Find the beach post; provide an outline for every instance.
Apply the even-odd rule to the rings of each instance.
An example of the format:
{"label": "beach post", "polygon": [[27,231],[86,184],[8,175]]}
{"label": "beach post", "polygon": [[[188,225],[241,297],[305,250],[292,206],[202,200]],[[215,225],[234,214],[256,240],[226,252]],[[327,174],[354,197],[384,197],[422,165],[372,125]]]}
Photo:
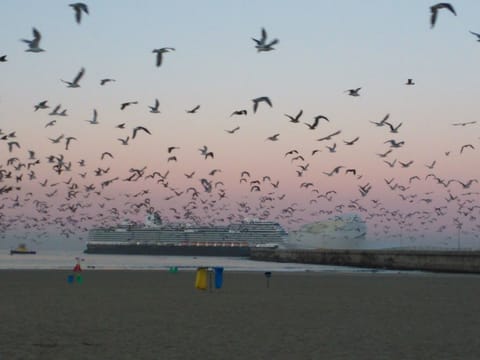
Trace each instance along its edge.
{"label": "beach post", "polygon": [[270,271],[268,271],[264,273],[266,280],[266,286],[268,289],[270,284],[270,280],[272,273]]}
{"label": "beach post", "polygon": [[197,267],[195,286],[198,289],[202,290],[206,290],[208,286],[208,273],[207,275],[208,269],[205,267],[199,267],[198,269]]}
{"label": "beach post", "polygon": [[218,289],[222,288],[223,282],[223,272],[224,268],[222,267],[214,267],[215,279],[215,288]]}

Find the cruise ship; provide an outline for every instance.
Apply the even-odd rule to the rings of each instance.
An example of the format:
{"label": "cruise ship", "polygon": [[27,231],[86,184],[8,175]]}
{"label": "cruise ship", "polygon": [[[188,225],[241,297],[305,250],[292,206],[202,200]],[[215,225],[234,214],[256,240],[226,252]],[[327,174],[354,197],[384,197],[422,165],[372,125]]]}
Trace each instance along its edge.
{"label": "cruise ship", "polygon": [[158,213],[152,213],[147,215],[144,225],[124,224],[109,228],[96,228],[89,231],[87,246],[85,253],[108,254],[173,255],[208,256],[249,256],[251,247],[269,247],[273,248],[282,247],[288,234],[277,222],[250,220],[223,226],[201,226],[185,224],[163,224]]}

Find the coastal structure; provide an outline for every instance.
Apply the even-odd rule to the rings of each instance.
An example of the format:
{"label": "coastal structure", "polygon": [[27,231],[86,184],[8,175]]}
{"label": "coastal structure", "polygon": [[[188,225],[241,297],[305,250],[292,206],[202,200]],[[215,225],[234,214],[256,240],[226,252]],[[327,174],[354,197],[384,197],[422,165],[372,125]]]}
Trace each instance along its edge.
{"label": "coastal structure", "polygon": [[140,225],[126,223],[116,227],[106,228],[99,228],[90,230],[85,253],[118,254],[173,255],[216,256],[249,256],[251,247],[275,248],[283,245],[288,233],[276,222],[252,220],[223,226],[199,226],[182,223],[174,224],[163,224],[158,213],[149,213],[144,224]]}

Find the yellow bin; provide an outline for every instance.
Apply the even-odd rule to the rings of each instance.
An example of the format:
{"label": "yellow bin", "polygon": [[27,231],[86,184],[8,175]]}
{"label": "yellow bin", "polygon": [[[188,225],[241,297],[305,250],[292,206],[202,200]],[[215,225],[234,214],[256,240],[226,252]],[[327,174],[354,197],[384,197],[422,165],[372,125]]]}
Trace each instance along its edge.
{"label": "yellow bin", "polygon": [[208,273],[207,268],[202,268],[197,268],[196,277],[195,286],[197,289],[206,290],[208,287]]}

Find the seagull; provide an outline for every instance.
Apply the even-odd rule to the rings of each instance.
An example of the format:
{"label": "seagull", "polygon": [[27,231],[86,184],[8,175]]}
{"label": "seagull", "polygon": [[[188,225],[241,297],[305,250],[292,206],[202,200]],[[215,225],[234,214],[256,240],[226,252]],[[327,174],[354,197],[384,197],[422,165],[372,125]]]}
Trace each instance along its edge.
{"label": "seagull", "polygon": [[87,5],[84,3],[74,3],[68,5],[73,8],[75,12],[75,18],[77,23],[80,24],[82,15],[82,12],[86,13],[88,15],[89,13]]}
{"label": "seagull", "polygon": [[51,126],[55,125],[56,121],[57,120],[52,120],[46,124],[45,127],[45,128]]}
{"label": "seagull", "polygon": [[78,140],[74,137],[70,137],[72,136],[66,138],[66,145],[65,150],[68,150],[68,147],[71,141],[74,140]]}
{"label": "seagull", "polygon": [[155,103],[154,106],[149,106],[150,110],[150,113],[160,113],[159,108],[159,106],[160,104],[158,99],[155,99]]}
{"label": "seagull", "polygon": [[453,123],[452,122],[452,126],[464,126],[474,124],[478,121],[471,121],[469,122]]}
{"label": "seagull", "polygon": [[344,92],[348,92],[348,95],[356,97],[360,96],[359,92],[361,89],[362,88],[358,88],[354,89],[349,89]]}
{"label": "seagull", "polygon": [[233,134],[241,128],[238,126],[236,127],[231,130],[225,130],[227,133],[232,134]]}
{"label": "seagull", "polygon": [[326,136],[319,139],[317,139],[317,141],[330,140],[331,140],[332,137],[337,135],[341,133],[341,130],[339,130]]}
{"label": "seagull", "polygon": [[267,43],[267,33],[266,31],[263,27],[261,30],[261,38],[259,39],[252,38],[252,39],[256,44],[255,48],[257,49],[257,52],[265,52],[273,50],[276,50],[272,47],[275,45],[280,41],[277,39],[272,40],[270,43]]}
{"label": "seagull", "polygon": [[232,114],[230,116],[230,117],[234,115],[247,115],[247,110],[239,110],[232,112]]}
{"label": "seagull", "polygon": [[269,137],[268,136],[266,140],[276,141],[278,140],[278,136],[281,134],[278,133],[273,135]]}
{"label": "seagull", "polygon": [[195,107],[189,110],[186,110],[187,113],[193,114],[197,112],[200,107],[200,105],[196,105]]}
{"label": "seagull", "polygon": [[105,78],[100,80],[100,85],[103,86],[107,83],[110,82],[114,82],[117,80],[110,78]]}
{"label": "seagull", "polygon": [[7,55],[3,55],[1,56],[0,57],[0,62],[7,62]]}
{"label": "seagull", "polygon": [[394,139],[388,140],[383,143],[390,143],[390,146],[393,148],[398,148],[405,144],[405,143],[406,142],[402,141],[397,142]]}
{"label": "seagull", "polygon": [[443,8],[447,9],[451,12],[456,16],[457,15],[453,7],[450,3],[439,3],[430,7],[431,15],[430,21],[431,27],[432,28],[433,28],[436,22],[437,15],[439,10]]}
{"label": "seagull", "polygon": [[35,52],[33,53],[42,52],[46,50],[40,48],[39,45],[41,38],[41,34],[36,28],[32,28],[33,36],[34,36],[33,40],[28,40],[24,39],[20,40],[28,44],[29,48],[24,51],[29,52]]}
{"label": "seagull", "polygon": [[163,48],[155,49],[151,52],[158,54],[156,56],[156,66],[158,67],[162,64],[163,54],[164,53],[172,51],[175,51],[175,48],[169,47],[165,47]]}
{"label": "seagull", "polygon": [[409,78],[405,84],[406,85],[415,85],[415,81],[414,83],[413,79]]}
{"label": "seagull", "polygon": [[78,83],[83,76],[85,72],[85,69],[82,67],[81,69],[73,80],[72,82],[66,81],[61,79],[61,81],[67,84],[67,87],[72,88],[77,88],[81,86]]}
{"label": "seagull", "polygon": [[313,124],[305,123],[304,124],[308,126],[310,130],[314,130],[318,125],[320,120],[323,119],[329,122],[329,119],[326,117],[322,115],[319,115],[314,117],[314,122]]}
{"label": "seagull", "polygon": [[356,141],[357,142],[359,139],[358,135],[357,137],[350,141],[345,141],[344,139],[344,143],[347,145],[354,145]]}
{"label": "seagull", "polygon": [[126,139],[118,138],[119,142],[120,141],[122,145],[128,145],[128,142],[130,138],[131,137],[127,136]]}
{"label": "seagull", "polygon": [[292,116],[287,114],[283,114],[290,119],[290,122],[295,123],[299,123],[299,120],[302,114],[303,114],[303,110],[300,110],[298,114],[296,116]]}
{"label": "seagull", "polygon": [[402,124],[403,123],[398,124],[395,128],[391,123],[388,122],[386,122],[384,123],[390,127],[390,132],[393,133],[398,133],[398,130]]}
{"label": "seagull", "polygon": [[123,110],[128,106],[135,104],[138,104],[138,101],[131,101],[129,102],[125,102],[121,104],[120,109]]}
{"label": "seagull", "polygon": [[386,115],[383,119],[383,120],[379,122],[369,121],[379,127],[384,126],[390,115],[391,114],[386,114]]}
{"label": "seagull", "polygon": [[45,100],[38,103],[39,104],[34,105],[35,110],[33,111],[36,111],[40,109],[46,109],[50,107],[47,104],[47,100]]}
{"label": "seagull", "polygon": [[145,132],[150,135],[151,135],[150,131],[144,127],[140,126],[138,126],[134,128],[133,131],[132,139],[134,139],[136,136],[137,132],[141,130]]}
{"label": "seagull", "polygon": [[90,120],[84,120],[90,123],[91,124],[99,124],[98,120],[97,119],[97,111],[95,108],[93,111],[93,118]]}
{"label": "seagull", "polygon": [[253,112],[256,113],[258,106],[260,102],[266,102],[271,108],[272,106],[271,100],[268,97],[264,96],[262,97],[260,97],[253,99],[252,100],[254,104],[253,105]]}
{"label": "seagull", "polygon": [[468,148],[475,149],[473,145],[469,144],[465,144],[467,145],[463,145],[460,150],[460,154],[462,154],[463,150],[466,148]]}

